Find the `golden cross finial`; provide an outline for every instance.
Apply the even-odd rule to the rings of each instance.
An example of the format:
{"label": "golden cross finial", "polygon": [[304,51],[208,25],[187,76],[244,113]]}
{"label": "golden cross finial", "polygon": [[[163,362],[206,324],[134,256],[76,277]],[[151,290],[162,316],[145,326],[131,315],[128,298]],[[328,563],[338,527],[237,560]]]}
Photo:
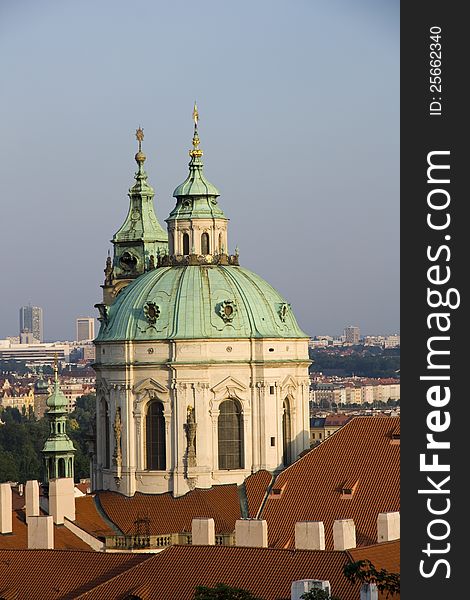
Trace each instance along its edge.
{"label": "golden cross finial", "polygon": [[144,138],[144,135],[143,130],[140,125],[139,127],[136,131],[136,139],[138,140],[139,146],[139,152],[141,152],[141,145]]}
{"label": "golden cross finial", "polygon": [[200,140],[199,140],[197,128],[199,116],[197,105],[195,100],[193,112],[194,128],[194,133],[192,142],[193,144],[193,149],[190,150],[189,153],[191,157],[201,157],[203,154],[202,150],[199,147]]}
{"label": "golden cross finial", "polygon": [[58,379],[58,355],[56,352],[54,355],[54,373],[55,381],[59,380]]}

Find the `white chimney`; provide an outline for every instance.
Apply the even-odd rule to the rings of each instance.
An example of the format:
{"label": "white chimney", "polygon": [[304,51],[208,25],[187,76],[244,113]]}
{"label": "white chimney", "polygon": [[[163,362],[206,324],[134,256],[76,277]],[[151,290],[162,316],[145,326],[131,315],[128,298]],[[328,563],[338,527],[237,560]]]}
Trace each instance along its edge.
{"label": "white chimney", "polygon": [[295,523],[295,548],[299,550],[325,550],[325,538],[324,525],[322,521],[304,521]]}
{"label": "white chimney", "polygon": [[386,513],[379,513],[377,520],[377,539],[378,543],[400,539],[400,512],[388,512]]}
{"label": "white chimney", "polygon": [[54,549],[54,531],[53,516],[30,516],[27,521],[28,531],[28,549]]}
{"label": "white chimney", "polygon": [[194,518],[192,521],[192,545],[215,545],[215,523],[213,518]]}
{"label": "white chimney", "polygon": [[10,483],[0,483],[0,534],[12,533],[12,493]]}
{"label": "white chimney", "polygon": [[74,486],[74,482],[72,478],[59,478],[50,480],[49,485],[49,513],[53,518],[55,524],[63,524],[65,517],[71,521],[75,521],[75,507]]}
{"label": "white chimney", "polygon": [[353,519],[342,519],[334,521],[333,532],[334,550],[345,550],[356,547],[356,538],[355,525]]}
{"label": "white chimney", "polygon": [[291,585],[291,600],[301,600],[303,594],[312,590],[313,589],[320,589],[326,592],[331,596],[331,589],[329,581],[327,580],[303,579],[305,580],[301,580],[293,581]]}
{"label": "white chimney", "polygon": [[25,491],[25,506],[26,522],[32,516],[40,516],[39,501],[39,485],[37,480],[30,480],[26,482]]}
{"label": "white chimney", "polygon": [[259,519],[241,519],[236,521],[235,532],[236,546],[255,547],[268,547],[267,522],[268,521]]}
{"label": "white chimney", "polygon": [[361,586],[360,595],[360,600],[378,600],[378,592],[377,585],[373,583],[366,583],[368,584],[364,584]]}

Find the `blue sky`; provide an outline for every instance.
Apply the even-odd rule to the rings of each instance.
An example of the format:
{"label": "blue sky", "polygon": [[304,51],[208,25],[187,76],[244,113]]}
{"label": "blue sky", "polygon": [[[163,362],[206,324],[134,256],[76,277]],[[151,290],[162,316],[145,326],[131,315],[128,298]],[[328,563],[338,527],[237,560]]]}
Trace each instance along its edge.
{"label": "blue sky", "polygon": [[134,171],[135,129],[142,124],[149,180],[156,192],[155,209],[162,225],[174,204],[172,191],[186,177],[192,133],[192,104],[197,98],[200,114],[200,135],[208,179],[221,190],[220,204],[230,220],[229,249],[239,246],[241,264],[265,277],[291,304],[301,326],[308,334],[341,333],[344,325],[359,325],[364,333],[391,333],[399,330],[399,1],[346,0],[240,1],[233,3],[210,0],[165,2],[161,1],[9,0],[0,5],[0,67],[2,72],[0,158],[1,225],[0,248],[3,258],[0,301],[0,337],[18,334],[18,307],[29,302],[43,307],[46,339],[73,339],[76,316],[94,315],[93,305],[100,300],[104,265],[111,238],[125,218]]}

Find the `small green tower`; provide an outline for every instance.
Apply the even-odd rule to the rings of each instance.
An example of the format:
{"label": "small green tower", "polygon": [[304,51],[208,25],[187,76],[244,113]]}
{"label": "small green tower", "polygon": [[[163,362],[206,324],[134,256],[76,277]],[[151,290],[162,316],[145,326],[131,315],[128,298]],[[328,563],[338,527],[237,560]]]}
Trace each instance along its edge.
{"label": "small green tower", "polygon": [[72,441],[68,436],[66,432],[67,410],[67,399],[61,390],[59,385],[57,361],[54,367],[54,385],[52,394],[47,398],[46,402],[48,409],[45,415],[49,418],[50,428],[49,435],[44,445],[43,450],[45,465],[45,478],[44,483],[48,484],[51,479],[60,478],[74,478],[74,457],[75,449]]}

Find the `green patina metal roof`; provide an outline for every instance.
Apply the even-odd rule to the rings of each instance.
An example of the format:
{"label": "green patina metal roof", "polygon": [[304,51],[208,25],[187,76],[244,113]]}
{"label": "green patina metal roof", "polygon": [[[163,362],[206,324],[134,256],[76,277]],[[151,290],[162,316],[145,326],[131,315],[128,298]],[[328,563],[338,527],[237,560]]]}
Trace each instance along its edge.
{"label": "green patina metal roof", "polygon": [[46,415],[50,422],[50,432],[48,437],[44,444],[42,452],[46,454],[50,453],[63,456],[66,455],[73,456],[75,449],[72,441],[66,433],[67,409],[68,400],[61,390],[58,378],[57,368],[56,367],[53,391],[46,401],[48,408]]}
{"label": "green patina metal roof", "polygon": [[116,243],[141,241],[146,242],[153,242],[158,241],[164,243],[168,241],[168,236],[158,221],[154,209],[153,203],[154,191],[147,181],[147,174],[144,169],[145,155],[139,150],[135,157],[138,167],[135,177],[136,182],[129,190],[129,194],[130,202],[128,214],[123,224],[113,237],[112,242]]}
{"label": "green patina metal roof", "polygon": [[[185,181],[174,190],[173,195],[177,199],[177,203],[166,222],[180,219],[211,218],[216,218],[227,219],[218,204],[217,198],[220,194],[217,188],[206,179],[203,170],[202,151],[199,147],[199,140],[197,128],[197,119],[196,117],[193,141],[193,148],[189,153],[191,157],[189,165],[189,174]],[[197,108],[195,105],[195,113],[197,116]]]}
{"label": "green patina metal roof", "polygon": [[203,162],[201,156],[197,155],[196,156],[192,156],[189,165],[189,174],[185,181],[176,188],[173,193],[173,196],[177,198],[191,196],[211,196],[216,197],[220,196],[220,193],[216,187],[208,181],[203,172]]}
{"label": "green patina metal roof", "polygon": [[96,342],[129,340],[144,341],[171,339],[271,338],[303,338],[308,337],[299,327],[289,305],[281,295],[263,279],[249,270],[238,266],[206,265],[202,266],[162,267],[143,274],[123,290],[109,308],[106,324],[103,320]]}
{"label": "green patina metal roof", "polygon": [[53,390],[50,396],[46,399],[46,404],[49,408],[48,413],[66,413],[67,411],[68,400],[67,399],[60,388],[60,384],[56,373]]}

